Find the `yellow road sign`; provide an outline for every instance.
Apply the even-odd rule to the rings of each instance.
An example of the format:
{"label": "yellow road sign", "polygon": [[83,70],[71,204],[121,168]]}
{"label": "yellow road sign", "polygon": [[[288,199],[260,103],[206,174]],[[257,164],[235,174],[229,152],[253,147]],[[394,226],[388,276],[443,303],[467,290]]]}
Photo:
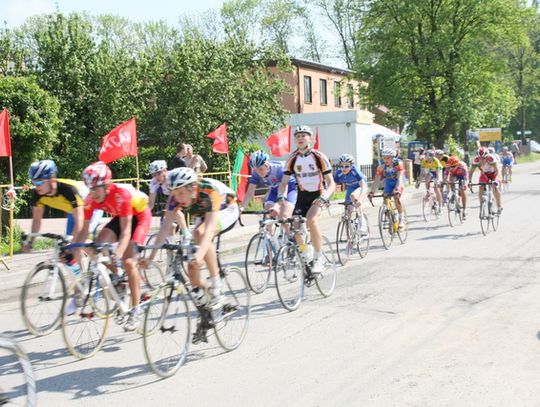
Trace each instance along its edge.
{"label": "yellow road sign", "polygon": [[500,128],[483,128],[478,130],[479,136],[479,140],[480,142],[487,141],[493,141],[502,140],[502,129]]}

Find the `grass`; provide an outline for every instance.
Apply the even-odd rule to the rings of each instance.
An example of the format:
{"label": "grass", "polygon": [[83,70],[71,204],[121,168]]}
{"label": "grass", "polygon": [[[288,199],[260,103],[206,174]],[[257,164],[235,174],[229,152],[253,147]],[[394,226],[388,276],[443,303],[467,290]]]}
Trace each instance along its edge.
{"label": "grass", "polygon": [[520,155],[517,159],[518,166],[521,163],[533,162],[539,160],[540,160],[540,153],[536,153],[532,152],[528,155]]}
{"label": "grass", "polygon": [[[22,239],[23,231],[17,224],[14,229],[14,247],[13,249],[14,253],[22,253]],[[40,238],[35,240],[33,246],[32,250],[35,251],[43,250],[52,248],[54,245],[54,241],[50,239],[42,239]],[[0,241],[0,255],[8,255],[10,247],[9,246],[9,228],[7,228],[5,233]]]}

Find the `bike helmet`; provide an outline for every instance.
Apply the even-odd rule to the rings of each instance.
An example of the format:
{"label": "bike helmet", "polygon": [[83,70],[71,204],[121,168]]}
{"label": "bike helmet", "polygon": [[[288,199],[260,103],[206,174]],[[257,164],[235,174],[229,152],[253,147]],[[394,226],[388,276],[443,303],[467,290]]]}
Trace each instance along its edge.
{"label": "bike helmet", "polygon": [[389,156],[394,157],[395,155],[395,151],[393,149],[389,148],[384,148],[381,152],[381,156],[383,157],[387,157]]}
{"label": "bike helmet", "polygon": [[172,190],[176,189],[195,183],[198,179],[196,172],[192,168],[186,167],[181,167],[172,170],[168,172],[167,179],[167,186]]}
{"label": "bike helmet", "polygon": [[495,153],[495,149],[492,147],[488,147],[488,152],[489,154],[493,154]]}
{"label": "bike helmet", "polygon": [[477,154],[480,157],[484,157],[488,154],[488,150],[487,148],[482,146],[478,149]]}
{"label": "bike helmet", "polygon": [[259,150],[254,152],[250,155],[249,163],[250,167],[254,169],[260,167],[266,163],[269,159],[269,155],[263,151]]}
{"label": "bike helmet", "polygon": [[441,156],[445,154],[444,153],[443,150],[438,149],[438,150],[435,151],[435,155],[437,156]]}
{"label": "bike helmet", "polygon": [[41,160],[41,161],[37,161],[31,164],[29,170],[29,176],[31,180],[44,179],[49,179],[57,174],[57,167],[53,160]]}
{"label": "bike helmet", "polygon": [[506,146],[504,146],[503,148],[502,146],[502,151],[505,152],[506,152],[510,149]]}
{"label": "bike helmet", "polygon": [[99,161],[92,164],[85,168],[82,174],[82,179],[85,185],[89,188],[93,188],[110,184],[112,178],[112,174],[110,169],[103,161]]}
{"label": "bike helmet", "polygon": [[430,159],[434,158],[435,154],[436,153],[432,150],[428,150],[426,153],[426,158],[432,158]]}
{"label": "bike helmet", "polygon": [[339,162],[342,163],[349,163],[350,165],[354,165],[354,161],[355,161],[353,156],[349,154],[342,154],[339,158]]}
{"label": "bike helmet", "polygon": [[167,169],[167,165],[166,161],[162,160],[156,160],[152,162],[151,162],[149,166],[149,171],[152,176],[157,173],[163,170],[165,170]]}
{"label": "bike helmet", "polygon": [[293,135],[296,136],[296,134],[301,133],[306,133],[310,135],[311,136],[313,136],[313,132],[311,128],[308,126],[303,125],[301,126],[297,126],[294,131]]}
{"label": "bike helmet", "polygon": [[447,165],[451,167],[457,166],[459,163],[459,159],[455,156],[450,156],[447,161]]}

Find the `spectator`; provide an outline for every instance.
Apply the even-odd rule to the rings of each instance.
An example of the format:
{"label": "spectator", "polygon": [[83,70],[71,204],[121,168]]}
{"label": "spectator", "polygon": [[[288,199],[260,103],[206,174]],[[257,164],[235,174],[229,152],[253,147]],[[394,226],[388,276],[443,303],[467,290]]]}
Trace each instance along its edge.
{"label": "spectator", "polygon": [[418,181],[419,175],[420,175],[421,163],[422,161],[425,157],[424,152],[425,152],[424,148],[420,148],[419,150],[414,153],[413,170],[413,177],[415,182]]}
{"label": "spectator", "polygon": [[193,147],[187,143],[185,146],[185,152],[184,159],[186,166],[192,168],[198,173],[203,173],[207,171],[207,166],[203,158],[199,155],[193,154]]}
{"label": "spectator", "polygon": [[186,164],[183,158],[185,154],[186,149],[186,145],[183,143],[179,143],[176,148],[176,153],[173,157],[171,163],[171,168],[173,169],[175,168],[186,167]]}
{"label": "spectator", "polygon": [[514,141],[511,145],[510,150],[513,155],[514,159],[514,163],[517,163],[517,158],[520,154],[520,150],[518,144],[515,142]]}

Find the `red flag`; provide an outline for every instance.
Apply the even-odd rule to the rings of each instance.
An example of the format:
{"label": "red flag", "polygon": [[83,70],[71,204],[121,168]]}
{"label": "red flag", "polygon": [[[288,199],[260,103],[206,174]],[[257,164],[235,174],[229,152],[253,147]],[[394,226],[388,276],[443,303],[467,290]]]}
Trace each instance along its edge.
{"label": "red flag", "polygon": [[318,127],[317,126],[316,131],[315,138],[314,149],[317,150],[319,149],[320,142],[319,131]]}
{"label": "red flag", "polygon": [[236,193],[237,193],[238,202],[242,202],[245,196],[246,191],[248,184],[250,172],[249,161],[249,156],[246,154],[244,154],[243,160],[240,172],[241,176],[242,175],[239,179],[238,185]]}
{"label": "red flag", "polygon": [[4,109],[0,114],[0,156],[10,157],[12,153],[11,148],[10,134],[9,123],[9,113],[7,109]]}
{"label": "red flag", "polygon": [[227,126],[225,122],[217,128],[206,136],[214,140],[212,147],[213,152],[217,153],[228,154],[229,152],[227,138]]}
{"label": "red flag", "polygon": [[137,156],[138,152],[136,130],[136,125],[135,118],[133,118],[113,129],[110,133],[103,137],[102,144],[99,155],[99,160],[104,162],[109,163],[125,156]]}
{"label": "red flag", "polygon": [[279,157],[284,155],[290,152],[290,140],[291,126],[282,129],[277,132],[270,135],[266,141],[267,146],[269,147],[273,156]]}

